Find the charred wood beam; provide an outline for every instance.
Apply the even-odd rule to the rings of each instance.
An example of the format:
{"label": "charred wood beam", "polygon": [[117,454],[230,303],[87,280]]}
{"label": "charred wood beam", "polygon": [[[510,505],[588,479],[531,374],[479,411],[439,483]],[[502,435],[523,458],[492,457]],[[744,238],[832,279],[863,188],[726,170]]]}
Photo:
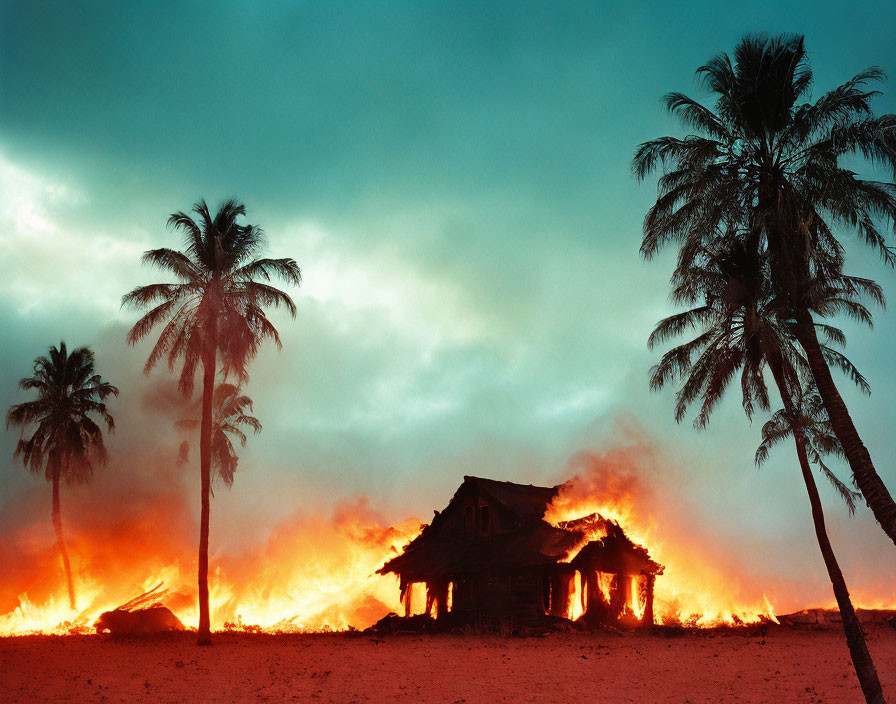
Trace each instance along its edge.
{"label": "charred wood beam", "polygon": [[610,591],[610,610],[613,618],[618,619],[622,616],[624,609],[627,594],[626,589],[627,584],[630,588],[630,580],[623,575],[619,574],[614,574],[611,584]]}
{"label": "charred wood beam", "polygon": [[645,607],[641,622],[645,625],[654,625],[654,589],[656,577],[654,574],[648,574],[643,577],[642,582],[645,594]]}
{"label": "charred wood beam", "polygon": [[437,618],[441,618],[448,613],[448,580],[435,580],[426,583],[426,589],[427,593],[426,602],[426,613]]}

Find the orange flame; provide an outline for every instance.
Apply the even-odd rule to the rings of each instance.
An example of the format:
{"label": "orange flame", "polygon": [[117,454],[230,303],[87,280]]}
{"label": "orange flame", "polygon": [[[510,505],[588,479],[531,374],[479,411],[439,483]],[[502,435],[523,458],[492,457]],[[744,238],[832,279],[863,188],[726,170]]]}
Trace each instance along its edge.
{"label": "orange flame", "polygon": [[[223,559],[210,577],[210,604],[215,628],[277,632],[345,630],[350,627],[364,628],[391,611],[400,612],[398,581],[394,576],[379,576],[373,573],[420,532],[421,522],[411,519],[385,529],[360,510],[343,510],[331,519],[301,518],[277,529],[257,555],[236,559]],[[169,593],[162,601],[185,624],[195,624],[198,619],[195,591],[195,566],[174,561],[141,581],[116,583],[79,569],[74,577],[81,610],[71,611],[63,588],[38,605],[25,593],[19,595],[17,606],[0,617],[0,635],[91,633],[100,613],[111,610],[162,581]],[[78,551],[90,550],[90,545],[78,540]]]}
{"label": "orange flame", "polygon": [[[302,515],[278,527],[261,547],[243,555],[213,555],[210,579],[212,617],[214,628],[277,631],[316,631],[366,627],[391,611],[403,613],[397,577],[375,575],[375,571],[420,533],[421,524],[412,518],[391,528],[361,501],[337,508],[332,516]],[[42,521],[7,537],[7,546],[0,545],[0,561],[9,566],[0,578],[0,625],[0,635],[87,633],[102,612],[111,610],[163,581],[168,593],[163,602],[188,626],[197,622],[193,528],[180,493],[153,495],[113,525],[85,518],[80,533],[72,521],[70,545],[80,610],[70,610],[49,527]],[[657,621],[698,627],[776,620],[770,599],[739,598],[736,575],[717,567],[710,551],[675,526],[661,520],[652,496],[631,469],[638,461],[622,451],[601,456],[585,455],[585,471],[565,485],[544,516],[552,525],[596,513],[619,524],[631,540],[646,547],[652,558],[666,567],[656,580],[654,610]],[[857,605],[893,608],[892,599],[878,596],[892,591],[874,585],[865,591],[853,589]],[[583,614],[584,581],[578,571],[573,578],[569,617],[575,619]],[[638,618],[646,608],[635,582],[624,611]],[[423,613],[427,598],[420,584],[410,590],[411,613]],[[608,601],[610,594],[610,576],[597,574],[597,586]],[[604,529],[596,522],[588,540],[600,539]],[[566,555],[571,561],[587,541]]]}
{"label": "orange flame", "polygon": [[[662,539],[652,520],[641,523],[636,512],[634,497],[617,482],[608,495],[591,495],[581,484],[574,481],[564,487],[545,513],[545,520],[554,525],[595,514],[618,523],[633,542],[647,547],[653,559],[665,566],[664,573],[656,579],[654,611],[658,622],[666,624],[681,624],[699,627],[755,623],[766,620],[776,621],[773,607],[766,597],[759,603],[738,603],[729,595],[727,578],[684,548],[677,549]],[[645,605],[640,601],[636,581],[625,609],[636,617],[643,615]],[[570,561],[589,540],[599,539],[605,532],[595,528],[582,543],[572,550],[565,561]],[[581,586],[577,586],[572,615],[576,619],[581,613]],[[605,597],[609,598],[609,583],[606,576],[599,574],[599,585]],[[581,576],[576,572],[576,586],[581,584]]]}

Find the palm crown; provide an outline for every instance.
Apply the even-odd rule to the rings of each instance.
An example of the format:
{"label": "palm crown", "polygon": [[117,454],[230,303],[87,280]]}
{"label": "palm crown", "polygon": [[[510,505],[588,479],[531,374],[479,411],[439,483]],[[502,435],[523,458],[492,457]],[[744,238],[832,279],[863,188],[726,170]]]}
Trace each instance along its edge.
{"label": "palm crown", "polygon": [[[222,480],[227,487],[232,486],[235,472],[238,465],[238,458],[231,440],[232,435],[244,448],[248,438],[240,426],[252,429],[256,435],[261,431],[262,425],[258,419],[250,415],[253,403],[250,397],[240,394],[240,389],[232,384],[224,383],[217,386],[214,392],[212,425],[211,460],[215,475]],[[186,419],[176,422],[177,427],[189,430],[195,430],[200,428],[201,419]],[[180,459],[185,463],[188,459],[190,442],[186,441],[180,446]]]}
{"label": "palm crown", "polygon": [[784,36],[775,38],[747,37],[736,48],[733,61],[723,52],[696,71],[716,100],[713,110],[681,93],[669,93],[664,99],[667,108],[696,133],[683,138],[663,137],[640,144],[632,165],[637,178],[644,178],[662,164],[658,198],[645,217],[642,255],[652,257],[667,241],[681,242],[680,265],[686,267],[696,252],[733,214],[748,212],[754,248],[768,247],[779,288],[795,301],[803,292],[801,286],[814,270],[823,273],[837,272],[842,262],[842,248],[831,228],[834,223],[854,227],[866,242],[876,247],[887,263],[896,265],[896,255],[879,227],[880,221],[896,221],[896,188],[893,184],[863,179],[840,163],[841,157],[854,153],[873,161],[896,165],[896,115],[874,116],[869,102],[876,93],[866,86],[884,77],[878,68],[870,68],[811,103],[798,103],[808,95],[813,78],[801,37]]}
{"label": "palm crown", "polygon": [[293,259],[253,258],[264,245],[263,231],[256,226],[240,224],[238,218],[245,215],[245,207],[235,200],[228,200],[213,218],[204,200],[200,200],[193,208],[197,221],[181,211],[170,216],[168,225],[185,232],[185,252],[162,248],[147,251],[142,258],[144,262],[169,271],[179,280],[175,283],[161,283],[138,287],[123,297],[123,304],[139,307],[154,305],[130,330],[127,339],[132,345],[146,336],[159,323],[167,321],[145,364],[147,372],[166,354],[171,369],[179,358],[183,363],[179,385],[186,395],[192,391],[196,367],[204,355],[220,352],[225,375],[234,371],[244,381],[246,365],[255,356],[262,340],[269,339],[281,347],[279,334],[264,312],[264,305],[283,306],[295,317],[296,308],[290,296],[268,283],[274,275],[296,286],[301,283],[301,272]]}
{"label": "palm crown", "polygon": [[[875,93],[868,85],[883,78],[881,70],[871,67],[813,102],[807,102],[812,78],[802,37],[782,36],[774,38],[746,37],[736,46],[733,59],[722,53],[697,70],[715,100],[712,109],[678,92],[665,96],[666,107],[696,134],[656,139],[640,144],[631,166],[640,180],[662,166],[656,201],[645,216],[641,254],[648,259],[671,241],[679,244],[676,277],[685,277],[705,250],[718,250],[732,230],[743,229],[745,247],[767,261],[768,286],[782,315],[793,319],[791,330],[801,349],[857,484],[881,528],[896,544],[896,503],[878,473],[830,373],[831,354],[821,344],[813,315],[827,315],[818,308],[819,288],[842,281],[843,249],[834,230],[851,229],[878,251],[885,262],[896,267],[896,251],[886,243],[886,229],[896,225],[896,183],[863,178],[842,163],[845,157],[857,157],[874,166],[896,168],[896,115],[875,116],[870,105]],[[854,301],[869,291],[857,283],[850,295]]]}
{"label": "palm crown", "polygon": [[[733,240],[719,252],[701,249],[688,271],[679,271],[673,279],[673,300],[696,306],[660,321],[647,342],[652,348],[691,329],[699,331],[695,338],[669,350],[651,371],[650,388],[657,389],[681,379],[682,385],[676,396],[675,415],[678,422],[682,420],[691,404],[699,399],[701,408],[693,424],[703,427],[729,384],[739,371],[743,405],[748,417],[752,415],[755,405],[764,410],[769,410],[769,399],[764,374],[766,367],[779,376],[783,393],[789,393],[799,385],[799,374],[810,374],[793,332],[793,319],[770,281],[768,259],[745,246],[742,240]],[[811,308],[820,318],[842,312],[871,325],[871,312],[856,298],[867,293],[882,303],[884,298],[878,285],[866,279],[842,275],[832,280],[815,280],[809,288]],[[844,371],[863,391],[869,391],[866,380],[845,356],[830,345],[820,345],[826,361]],[[829,323],[815,323],[831,344],[842,344],[843,332]]]}
{"label": "palm crown", "polygon": [[816,465],[847,505],[850,515],[855,513],[855,500],[861,496],[845,484],[826,463],[825,458],[832,455],[841,459],[845,458],[842,448],[834,432],[821,398],[814,386],[810,383],[804,388],[800,389],[792,401],[790,410],[784,408],[777,410],[762,428],[762,440],[756,452],[755,459],[757,466],[761,466],[768,458],[771,448],[799,432],[808,461]]}
{"label": "palm crown", "polygon": [[[47,481],[53,481],[54,475],[71,483],[89,481],[96,466],[103,466],[107,460],[102,429],[94,417],[105,423],[108,431],[114,430],[114,421],[103,401],[110,395],[118,396],[118,389],[95,373],[93,352],[87,347],[80,347],[68,353],[65,341],[57,346],[51,346],[48,355],[39,357],[34,361],[33,375],[20,380],[21,389],[37,391],[38,399],[9,407],[6,426],[20,426],[22,434],[15,449],[16,456],[21,455],[25,466],[36,473],[44,469]],[[31,438],[25,438],[25,433],[33,427]]]}

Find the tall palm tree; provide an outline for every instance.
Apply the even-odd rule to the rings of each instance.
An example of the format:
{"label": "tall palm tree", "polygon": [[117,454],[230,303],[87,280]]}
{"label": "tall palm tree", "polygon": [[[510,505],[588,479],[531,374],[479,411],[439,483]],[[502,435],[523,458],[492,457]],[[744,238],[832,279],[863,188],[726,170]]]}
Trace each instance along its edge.
{"label": "tall palm tree", "polygon": [[756,453],[756,464],[760,465],[767,459],[770,448],[789,436],[793,437],[802,474],[809,495],[816,536],[838,605],[848,646],[866,701],[883,704],[884,699],[877,673],[865,641],[863,631],[850,598],[846,583],[827,534],[822,505],[811,470],[810,461],[818,466],[847,504],[850,513],[854,513],[856,493],[849,489],[831,470],[824,461],[824,456],[832,453],[842,457],[843,452],[835,436],[821,398],[815,389],[799,389],[784,397],[784,408],[776,412],[762,428],[762,441]]}
{"label": "tall palm tree", "polygon": [[842,164],[843,157],[860,157],[871,163],[896,167],[896,115],[874,116],[870,101],[876,93],[867,85],[884,77],[878,68],[869,68],[813,102],[804,102],[813,81],[802,37],[782,36],[773,38],[745,37],[736,47],[733,60],[723,52],[696,71],[716,101],[713,110],[681,93],[669,93],[664,104],[693,133],[685,138],[663,137],[640,144],[632,168],[641,180],[662,166],[657,200],[645,217],[641,254],[648,259],[672,240],[680,245],[678,266],[686,271],[695,255],[731,217],[749,222],[749,247],[768,253],[775,290],[795,321],[794,329],[859,489],[884,531],[896,543],[896,504],[877,472],[836,387],[812,318],[810,289],[815,281],[839,275],[844,251],[834,232],[834,226],[851,228],[891,266],[896,265],[896,250],[887,245],[884,225],[896,223],[896,184],[864,179]]}
{"label": "tall palm tree", "polygon": [[264,313],[265,306],[284,307],[294,317],[297,309],[290,296],[268,283],[274,275],[297,287],[301,281],[300,269],[293,259],[254,258],[264,245],[263,232],[258,226],[237,222],[245,213],[245,206],[232,198],[224,203],[213,217],[203,199],[193,206],[194,219],[181,211],[171,214],[168,225],[181,231],[185,238],[185,251],[162,248],[146,251],[143,262],[167,271],[175,277],[175,282],[139,286],[123,297],[123,304],[140,308],[153,307],[137,321],[126,337],[132,346],[148,335],[157,324],[165,323],[143,369],[148,374],[165,355],[171,371],[179,360],[182,364],[178,386],[187,397],[192,393],[196,370],[201,366],[203,379],[200,439],[201,503],[198,573],[199,620],[198,644],[211,644],[208,593],[208,546],[213,428],[213,408],[215,380],[219,368],[224,377],[234,373],[241,381],[247,380],[247,367],[266,338],[272,340],[279,349],[282,345],[277,330]]}
{"label": "tall palm tree", "polygon": [[[253,402],[248,396],[240,394],[240,389],[233,384],[221,383],[215,389],[213,399],[212,439],[211,444],[212,466],[214,473],[228,488],[232,487],[235,472],[238,465],[238,457],[229,436],[236,438],[244,448],[248,439],[241,426],[251,428],[256,435],[261,431],[262,425],[258,419],[248,414],[252,409]],[[178,421],[175,425],[180,428],[188,430],[195,430],[201,427],[201,419],[186,419]],[[180,447],[180,459],[184,462],[188,461],[189,453],[189,441],[184,441]]]}
{"label": "tall palm tree", "polygon": [[[770,371],[783,401],[787,420],[792,420],[802,462],[807,450],[806,435],[792,400],[800,387],[800,376],[811,373],[793,334],[794,322],[771,283],[767,258],[763,261],[746,245],[736,239],[729,253],[699,252],[689,272],[679,271],[674,280],[674,297],[680,302],[702,304],[659,322],[648,343],[651,347],[694,328],[698,333],[695,338],[666,352],[651,373],[651,387],[657,389],[681,379],[682,385],[676,396],[675,419],[682,421],[690,405],[699,399],[701,406],[694,425],[705,428],[711,413],[734,378],[740,372],[742,403],[748,417],[752,416],[755,405],[768,411],[769,401],[764,372]],[[812,475],[802,472],[809,496],[818,539],[842,613],[847,642],[859,681],[868,702],[883,702],[879,681],[843,581],[826,533],[821,506]],[[881,295],[874,282],[842,276],[835,285],[827,280],[815,284],[812,311],[826,313],[845,311],[870,324],[870,313],[855,297],[866,289]],[[865,391],[868,384],[844,355],[823,344],[823,353],[847,373]],[[830,340],[842,341],[842,332],[834,326],[818,323]],[[821,426],[813,437],[818,447],[832,447]],[[761,450],[765,455],[772,441],[775,424],[767,425],[769,442]]]}
{"label": "tall palm tree", "polygon": [[48,356],[36,357],[32,376],[24,378],[18,383],[23,390],[37,392],[37,399],[12,406],[7,411],[6,427],[17,426],[22,429],[13,457],[21,456],[25,467],[35,473],[44,472],[46,480],[52,483],[52,519],[58,548],[64,569],[71,609],[76,609],[76,597],[69,558],[63,535],[60,502],[60,483],[84,483],[90,480],[96,467],[108,463],[102,430],[93,417],[105,423],[109,432],[114,431],[114,421],[104,402],[109,395],[118,396],[118,389],[95,373],[94,353],[87,347],[76,348],[69,354],[64,341],[57,346],[50,346]]}

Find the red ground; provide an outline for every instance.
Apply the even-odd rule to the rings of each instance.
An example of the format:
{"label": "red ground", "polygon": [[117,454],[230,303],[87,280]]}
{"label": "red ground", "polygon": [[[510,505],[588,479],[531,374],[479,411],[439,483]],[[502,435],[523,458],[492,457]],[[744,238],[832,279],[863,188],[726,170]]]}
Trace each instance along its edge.
{"label": "red ground", "polygon": [[[218,634],[212,648],[197,648],[192,634],[118,641],[90,636],[0,638],[0,699],[4,702],[169,702],[178,704],[198,702],[578,702],[858,702],[862,700],[841,633],[835,629],[817,630],[772,628],[766,633],[691,633],[674,638],[647,634],[555,634],[540,638],[446,635],[442,636],[284,635]],[[886,625],[870,624],[868,641],[889,701],[896,702],[896,630]]]}

